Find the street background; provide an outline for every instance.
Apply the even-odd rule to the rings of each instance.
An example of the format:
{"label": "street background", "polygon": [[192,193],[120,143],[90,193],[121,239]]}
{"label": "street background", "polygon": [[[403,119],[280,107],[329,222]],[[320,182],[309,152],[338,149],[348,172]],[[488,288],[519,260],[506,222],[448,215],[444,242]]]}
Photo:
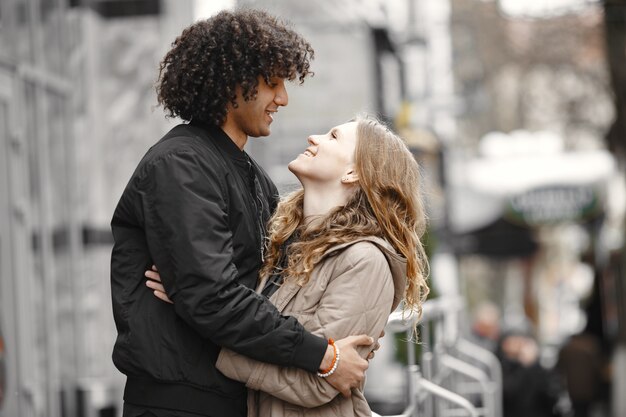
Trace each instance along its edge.
{"label": "street background", "polygon": [[[370,369],[366,394],[374,409],[382,415],[399,414],[419,396],[419,415],[459,415],[436,404],[428,381],[464,397],[470,406],[451,396],[447,402],[483,415],[522,416],[509,409],[543,379],[551,381],[535,395],[547,397],[546,415],[625,417],[626,413],[626,285],[624,279],[626,99],[626,1],[610,0],[237,0],[2,0],[0,7],[0,417],[119,416],[124,379],[110,361],[115,331],[110,305],[109,262],[112,239],[108,223],[124,186],[144,152],[178,121],[166,119],[157,104],[154,89],[160,59],[183,28],[226,7],[263,8],[289,21],[315,48],[314,76],[302,85],[289,85],[289,106],[277,113],[270,138],[250,139],[247,148],[285,192],[297,184],[285,165],[306,147],[307,135],[322,133],[364,111],[378,115],[404,137],[422,166],[430,227],[425,237],[431,264],[431,298],[421,331],[423,344],[408,343],[391,329]],[[454,361],[470,351],[466,340],[483,347],[501,362],[501,376],[483,363],[468,368]],[[520,359],[517,363],[502,342],[507,334],[518,335]],[[464,381],[448,381],[454,371],[481,386]],[[527,380],[514,375],[511,369],[535,372]],[[413,353],[420,368],[410,367]],[[411,382],[418,373],[422,385]]]}

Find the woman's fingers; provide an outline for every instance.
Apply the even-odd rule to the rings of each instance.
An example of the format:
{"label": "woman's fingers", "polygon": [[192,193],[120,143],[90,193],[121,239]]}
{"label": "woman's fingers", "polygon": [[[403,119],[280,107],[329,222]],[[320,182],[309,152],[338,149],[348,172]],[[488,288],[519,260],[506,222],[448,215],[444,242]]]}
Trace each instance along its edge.
{"label": "woman's fingers", "polygon": [[152,265],[152,269],[145,271],[144,275],[149,279],[146,282],[146,286],[152,289],[155,296],[160,299],[168,303],[173,304],[167,295],[161,281],[160,275],[155,265]]}
{"label": "woman's fingers", "polygon": [[169,299],[165,293],[158,291],[154,290],[153,293],[156,297],[168,303],[173,304],[173,302]]}
{"label": "woman's fingers", "polygon": [[173,304],[173,303],[169,298],[165,292],[165,290],[163,286],[160,282],[150,281],[152,280],[147,280],[146,282],[146,286],[151,289],[153,290],[153,294],[158,298],[168,303]]}
{"label": "woman's fingers", "polygon": [[165,290],[163,285],[162,284],[162,283],[149,280],[146,281],[146,286],[156,291],[159,291],[165,293]]}
{"label": "woman's fingers", "polygon": [[155,281],[161,282],[160,274],[158,272],[150,270],[146,270],[144,275],[148,278]]}

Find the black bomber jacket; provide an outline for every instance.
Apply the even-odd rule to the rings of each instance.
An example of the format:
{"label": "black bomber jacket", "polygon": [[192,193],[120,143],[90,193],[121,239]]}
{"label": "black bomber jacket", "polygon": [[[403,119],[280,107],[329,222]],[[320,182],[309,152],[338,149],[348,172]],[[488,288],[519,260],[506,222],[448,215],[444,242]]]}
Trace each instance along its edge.
{"label": "black bomber jacket", "polygon": [[[115,242],[111,262],[111,286],[114,317],[118,333],[113,353],[114,364],[127,378],[124,400],[135,405],[185,411],[210,416],[246,416],[246,391],[243,385],[224,376],[214,367],[221,345],[260,361],[316,371],[326,350],[327,341],[309,333],[293,318],[283,317],[266,298],[253,292],[262,258],[261,249],[265,225],[279,198],[276,188],[265,172],[219,128],[192,123],[177,125],[146,153],[130,179],[115,210],[111,224]],[[157,265],[168,295],[174,302],[173,306],[157,299],[145,285],[144,271],[153,264]]]}

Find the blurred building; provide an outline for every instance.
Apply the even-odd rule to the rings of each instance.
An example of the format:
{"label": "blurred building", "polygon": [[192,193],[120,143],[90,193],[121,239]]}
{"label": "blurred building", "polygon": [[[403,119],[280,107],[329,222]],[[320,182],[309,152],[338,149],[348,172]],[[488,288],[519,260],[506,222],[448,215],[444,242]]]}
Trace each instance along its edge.
{"label": "blurred building", "polygon": [[471,308],[486,300],[498,303],[503,310],[503,328],[530,325],[542,346],[544,365],[553,365],[558,359],[558,351],[574,335],[583,334],[593,338],[602,345],[604,379],[597,384],[608,382],[606,369],[613,369],[614,393],[623,392],[625,368],[615,360],[620,306],[625,304],[619,276],[621,270],[616,253],[622,246],[625,196],[623,172],[606,148],[605,137],[615,114],[606,58],[602,3],[593,1],[550,2],[478,2],[470,0],[453,0],[452,17],[456,91],[463,101],[457,120],[459,129],[455,149],[450,151],[452,191],[450,195],[451,223],[457,235],[455,250],[459,258],[460,283]]}
{"label": "blurred building", "polygon": [[68,299],[72,299],[79,272],[76,268],[80,244],[80,227],[73,219],[77,212],[77,202],[74,147],[70,114],[74,98],[73,87],[67,72],[70,47],[66,32],[75,29],[75,21],[56,2],[3,1],[0,7],[0,177],[0,287],[2,328],[5,340],[6,381],[2,415],[43,415],[43,410],[51,410],[51,416],[59,415],[62,385],[75,375],[75,343],[64,343],[74,340],[76,322]]}
{"label": "blurred building", "polygon": [[153,111],[155,102],[153,86],[160,57],[176,34],[193,19],[191,1],[87,1],[3,0],[0,6],[0,321],[4,342],[0,358],[7,372],[0,372],[4,400],[0,412],[2,416],[53,416],[115,415],[121,401],[121,375],[113,368],[110,357],[115,334],[110,307],[108,266],[112,239],[108,225],[115,202],[143,151],[165,131],[169,123]]}
{"label": "blurred building", "polygon": [[[481,295],[497,298],[502,305],[515,306],[524,318],[531,321],[544,340],[558,343],[585,324],[576,304],[589,295],[593,278],[584,284],[574,282],[585,279],[576,272],[584,253],[595,253],[592,268],[611,251],[605,236],[620,225],[619,202],[625,195],[611,191],[619,175],[614,158],[605,148],[604,137],[614,115],[605,56],[601,5],[597,2],[573,2],[552,7],[547,4],[525,5],[509,2],[478,2],[471,0],[454,0],[452,4],[454,71],[456,90],[463,101],[457,120],[459,128],[455,148],[449,151],[452,166],[451,223],[454,230],[462,235],[456,252],[467,255],[473,253],[494,260],[501,267],[489,268],[495,276],[481,279],[479,272],[465,287],[478,289],[470,297],[481,296],[478,288],[489,289]],[[467,277],[473,276],[478,259],[465,256]],[[575,310],[566,308],[556,300],[573,300]],[[577,295],[571,293],[577,285],[588,286]],[[513,263],[501,270],[507,259],[514,259]],[[508,271],[518,277],[505,280]],[[525,264],[514,264],[523,259]]]}

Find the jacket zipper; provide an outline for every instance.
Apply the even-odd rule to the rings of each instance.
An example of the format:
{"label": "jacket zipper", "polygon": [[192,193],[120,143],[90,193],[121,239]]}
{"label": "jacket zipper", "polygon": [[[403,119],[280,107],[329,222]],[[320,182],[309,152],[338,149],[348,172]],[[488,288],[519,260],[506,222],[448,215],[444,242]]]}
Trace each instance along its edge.
{"label": "jacket zipper", "polygon": [[263,210],[263,205],[258,192],[256,184],[257,182],[256,177],[251,160],[247,156],[247,161],[249,181],[249,185],[250,191],[253,196],[253,201],[256,217],[257,215],[257,228],[259,239],[260,253],[261,257],[261,261],[264,262],[264,241]]}

